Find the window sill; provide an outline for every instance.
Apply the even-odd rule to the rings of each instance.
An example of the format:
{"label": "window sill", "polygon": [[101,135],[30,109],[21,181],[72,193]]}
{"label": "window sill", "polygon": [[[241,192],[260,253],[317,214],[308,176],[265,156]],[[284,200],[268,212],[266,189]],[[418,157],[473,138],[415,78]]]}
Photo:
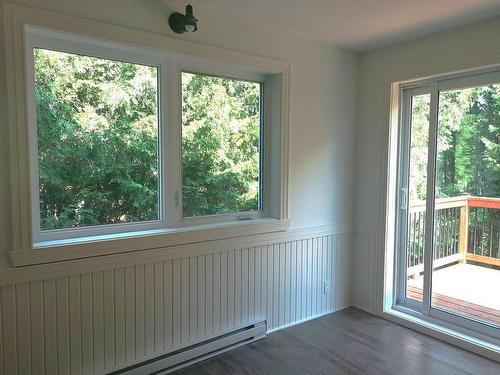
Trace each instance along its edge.
{"label": "window sill", "polygon": [[425,334],[459,347],[496,361],[500,358],[500,341],[492,337],[473,332],[461,327],[433,318],[403,307],[396,306],[391,309],[384,311],[383,316],[386,319],[411,329]]}
{"label": "window sill", "polygon": [[74,239],[42,242],[34,245],[32,249],[10,251],[10,257],[15,267],[55,262],[145,250],[164,248],[210,241],[236,239],[251,236],[281,232],[288,230],[290,220],[282,220],[266,218],[259,218],[250,220],[224,223],[198,225],[179,228],[172,228],[96,236]]}

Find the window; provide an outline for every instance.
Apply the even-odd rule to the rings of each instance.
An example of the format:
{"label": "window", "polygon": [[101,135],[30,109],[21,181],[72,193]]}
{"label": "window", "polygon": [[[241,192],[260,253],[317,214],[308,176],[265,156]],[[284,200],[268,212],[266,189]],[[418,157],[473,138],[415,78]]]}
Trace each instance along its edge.
{"label": "window", "polygon": [[28,98],[30,133],[32,204],[32,230],[34,243],[48,241],[159,228],[164,225],[166,213],[163,203],[163,186],[161,165],[162,149],[161,135],[162,131],[161,94],[163,58],[138,52],[129,52],[113,46],[95,46],[83,38],[71,40],[66,36],[50,32],[28,29],[27,36]]}
{"label": "window", "polygon": [[40,225],[40,231],[159,220],[158,115],[158,68],[153,67],[43,49],[34,48],[36,114],[37,124]]}
{"label": "window", "polygon": [[[20,242],[31,249],[44,248],[154,234],[168,235],[196,225],[230,223],[244,225],[250,219],[286,220],[286,135],[284,109],[284,73],[274,72],[275,62],[269,65],[271,73],[264,69],[224,62],[214,65],[213,61],[151,48],[145,48],[29,26],[25,26],[24,57],[26,61],[26,96],[15,97],[27,107],[27,177],[30,181],[29,214],[23,211],[25,201],[18,200],[16,212],[31,221],[31,236],[27,237],[23,225],[19,225]],[[18,136],[19,150],[23,150],[22,136]],[[256,226],[256,233],[270,231]],[[22,177],[22,169],[14,171]]]}
{"label": "window", "polygon": [[[410,95],[411,105],[411,114],[409,126],[410,147],[409,150],[409,169],[408,184],[409,206],[406,245],[408,249],[407,262],[407,275],[410,279],[417,274],[424,274],[423,264],[425,229],[425,208],[427,177],[428,142],[430,107],[430,94],[419,94],[412,93],[416,95]],[[422,302],[422,294],[416,293],[411,286],[411,283],[407,283],[405,296],[410,299]]]}
{"label": "window", "polygon": [[262,208],[261,173],[261,137],[262,115],[261,107],[262,87],[261,83],[183,72],[182,77],[182,208],[184,217],[189,217],[257,211]]}
{"label": "window", "polygon": [[491,335],[498,331],[500,324],[499,286],[500,282],[500,167],[500,70],[403,85],[399,155],[399,187],[397,224],[398,228],[397,256],[396,304],[437,318]]}

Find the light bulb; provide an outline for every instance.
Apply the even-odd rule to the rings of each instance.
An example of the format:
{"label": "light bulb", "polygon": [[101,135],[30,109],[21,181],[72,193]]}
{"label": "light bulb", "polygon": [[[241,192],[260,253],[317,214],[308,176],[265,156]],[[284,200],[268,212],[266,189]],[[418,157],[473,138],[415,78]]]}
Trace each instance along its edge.
{"label": "light bulb", "polygon": [[196,27],[195,25],[186,24],[185,26],[185,30],[188,32],[194,32]]}

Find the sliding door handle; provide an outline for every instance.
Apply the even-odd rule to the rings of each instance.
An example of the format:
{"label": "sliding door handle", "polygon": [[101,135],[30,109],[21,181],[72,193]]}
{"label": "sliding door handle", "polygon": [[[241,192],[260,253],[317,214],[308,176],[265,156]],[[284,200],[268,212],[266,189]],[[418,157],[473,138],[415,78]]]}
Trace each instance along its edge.
{"label": "sliding door handle", "polygon": [[400,209],[402,210],[406,210],[407,208],[407,202],[408,198],[407,189],[405,188],[401,188],[400,195]]}

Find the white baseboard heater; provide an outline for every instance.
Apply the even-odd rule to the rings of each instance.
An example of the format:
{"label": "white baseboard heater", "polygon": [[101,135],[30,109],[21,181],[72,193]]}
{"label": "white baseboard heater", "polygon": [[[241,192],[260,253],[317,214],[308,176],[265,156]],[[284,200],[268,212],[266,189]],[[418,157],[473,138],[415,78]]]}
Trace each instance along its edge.
{"label": "white baseboard heater", "polygon": [[210,339],[146,361],[117,371],[109,375],[148,375],[153,374],[158,375],[167,374],[193,364],[227,351],[238,347],[261,339],[266,336],[267,326],[266,322],[262,321],[235,330]]}

